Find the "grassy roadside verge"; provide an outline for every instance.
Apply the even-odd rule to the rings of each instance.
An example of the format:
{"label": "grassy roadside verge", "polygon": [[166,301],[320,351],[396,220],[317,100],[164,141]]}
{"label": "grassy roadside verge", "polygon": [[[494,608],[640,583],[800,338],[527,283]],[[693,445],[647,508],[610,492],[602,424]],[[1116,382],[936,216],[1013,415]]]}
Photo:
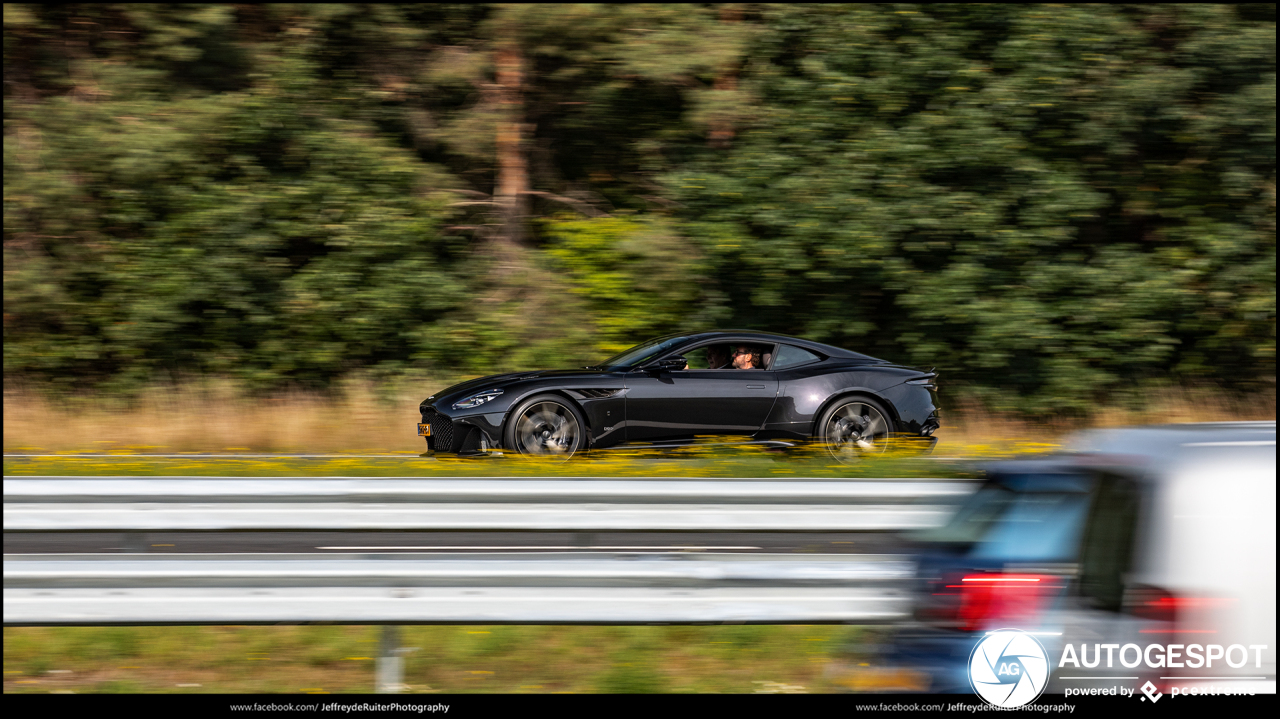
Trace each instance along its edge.
{"label": "grassy roadside verge", "polygon": [[[828,461],[814,448],[797,448],[781,453],[749,448],[739,450],[711,447],[701,449],[694,447],[671,451],[630,452],[578,457],[568,462],[551,462],[515,457],[461,459],[453,457],[423,458],[410,454],[398,457],[349,457],[325,458],[265,457],[238,458],[211,456],[198,457],[100,456],[60,455],[4,458],[4,476],[60,476],[363,477],[709,477],[767,477],[781,479],[789,477],[970,477],[974,470],[965,461],[938,461],[915,454],[890,455],[847,466]],[[1050,445],[1024,444],[1022,451],[1042,450]]]}
{"label": "grassy roadside verge", "polygon": [[[817,693],[841,691],[840,676],[829,669],[847,646],[864,641],[869,628],[817,625],[809,626],[402,626],[400,643],[408,649],[404,674],[409,693]],[[273,626],[269,627],[129,627],[5,628],[4,693],[372,693],[380,628],[369,626]]]}
{"label": "grassy roadside verge", "polygon": [[[462,378],[425,379],[393,385],[348,382],[327,395],[297,393],[258,397],[225,383],[211,382],[148,390],[130,398],[99,396],[60,396],[56,398],[30,388],[6,387],[4,401],[4,453],[219,453],[302,453],[415,455],[425,450],[425,443],[416,435],[417,409],[420,400]],[[1089,417],[1028,419],[1014,414],[993,412],[969,404],[945,409],[936,456],[1002,455],[1022,444],[1055,444],[1067,433],[1080,428],[1149,423],[1275,419],[1275,392],[1239,397],[1211,389],[1151,392],[1139,406],[1101,406]]]}

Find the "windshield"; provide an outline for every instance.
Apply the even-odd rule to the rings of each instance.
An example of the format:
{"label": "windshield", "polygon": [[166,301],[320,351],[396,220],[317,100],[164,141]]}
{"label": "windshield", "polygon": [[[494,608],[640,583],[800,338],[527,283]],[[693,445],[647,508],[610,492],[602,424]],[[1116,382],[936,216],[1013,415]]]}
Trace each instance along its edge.
{"label": "windshield", "polygon": [[604,361],[599,366],[606,369],[635,366],[651,359],[687,339],[685,336],[659,338],[643,343]]}
{"label": "windshield", "polygon": [[1088,506],[1088,494],[1033,493],[1021,495],[993,525],[990,530],[970,553],[970,557],[1016,561],[1052,561],[1075,560]]}
{"label": "windshield", "polygon": [[982,539],[996,519],[1002,515],[1015,498],[1014,493],[997,485],[989,485],[982,488],[960,507],[945,526],[914,532],[909,535],[914,541],[972,544]]}
{"label": "windshield", "polygon": [[[1088,504],[1089,495],[1070,491],[1016,492],[997,484],[989,484],[981,489],[960,507],[947,525],[913,534],[915,541],[970,545],[967,554],[972,558],[1011,561],[1052,561],[1072,558],[1076,554]],[[1078,477],[1039,476],[1044,484],[1082,479]]]}

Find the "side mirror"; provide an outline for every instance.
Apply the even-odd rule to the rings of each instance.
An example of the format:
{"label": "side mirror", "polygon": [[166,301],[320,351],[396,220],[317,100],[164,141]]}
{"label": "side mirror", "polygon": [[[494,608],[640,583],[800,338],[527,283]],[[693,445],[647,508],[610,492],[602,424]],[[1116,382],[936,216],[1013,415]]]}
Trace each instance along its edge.
{"label": "side mirror", "polygon": [[687,360],[681,356],[662,359],[644,368],[649,371],[666,371],[683,370],[687,365]]}

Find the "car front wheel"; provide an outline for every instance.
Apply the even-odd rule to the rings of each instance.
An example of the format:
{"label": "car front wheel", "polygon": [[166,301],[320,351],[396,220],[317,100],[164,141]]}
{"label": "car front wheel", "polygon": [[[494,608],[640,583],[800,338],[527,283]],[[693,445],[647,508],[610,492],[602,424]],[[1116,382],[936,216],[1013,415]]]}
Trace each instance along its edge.
{"label": "car front wheel", "polygon": [[586,442],[586,424],[578,411],[567,400],[557,395],[542,395],[527,400],[519,405],[513,414],[506,431],[506,445],[521,455],[553,457],[568,460],[574,453],[584,450]]}
{"label": "car front wheel", "polygon": [[865,457],[881,454],[887,451],[891,434],[891,426],[888,414],[879,403],[866,398],[857,397],[838,401],[824,415],[819,425],[819,440],[830,455],[839,462],[854,462]]}

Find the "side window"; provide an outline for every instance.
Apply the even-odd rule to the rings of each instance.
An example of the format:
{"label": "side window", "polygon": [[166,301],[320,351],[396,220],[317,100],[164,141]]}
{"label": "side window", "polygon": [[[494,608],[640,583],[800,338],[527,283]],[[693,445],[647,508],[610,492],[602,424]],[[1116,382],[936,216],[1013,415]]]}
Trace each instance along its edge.
{"label": "side window", "polygon": [[1081,595],[1090,599],[1096,608],[1118,612],[1122,603],[1125,576],[1130,570],[1132,560],[1133,544],[1139,508],[1139,490],[1132,480],[1118,476],[1104,476],[1095,495],[1089,517],[1080,561],[1079,588]]}
{"label": "side window", "polygon": [[734,342],[726,346],[727,353],[725,369],[754,369],[759,370],[768,368],[772,357],[773,345],[765,345],[743,342]]}
{"label": "side window", "polygon": [[702,347],[682,354],[688,360],[688,369],[694,370],[709,369],[708,355],[709,347]]}
{"label": "side window", "polygon": [[776,370],[808,363],[821,359],[817,355],[798,347],[784,344],[780,346],[777,357],[774,362],[773,367]]}
{"label": "side window", "polygon": [[688,362],[688,370],[723,369],[727,367],[729,363],[730,349],[725,345],[717,344],[702,347],[683,353]]}

